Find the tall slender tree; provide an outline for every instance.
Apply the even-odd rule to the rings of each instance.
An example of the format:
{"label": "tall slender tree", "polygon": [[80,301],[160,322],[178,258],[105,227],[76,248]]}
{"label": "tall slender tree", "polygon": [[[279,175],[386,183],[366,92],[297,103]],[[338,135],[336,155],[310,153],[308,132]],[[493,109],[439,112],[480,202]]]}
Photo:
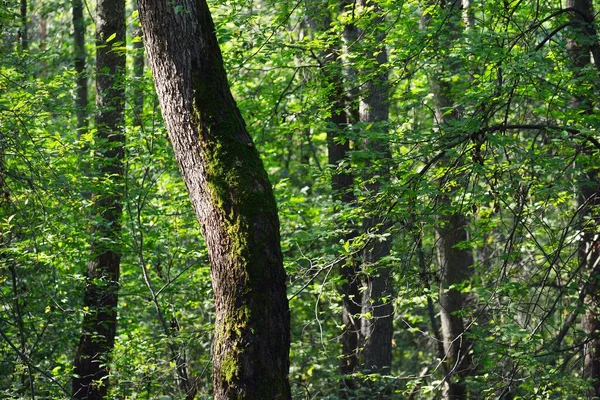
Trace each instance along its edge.
{"label": "tall slender tree", "polygon": [[[360,70],[360,75],[367,78],[361,88],[359,107],[359,122],[371,123],[378,132],[375,136],[368,132],[362,143],[363,148],[375,156],[367,164],[368,174],[364,177],[367,182],[366,187],[370,194],[379,194],[382,189],[382,182],[389,173],[389,161],[391,157],[387,136],[387,125],[389,118],[389,91],[388,72],[385,66],[388,60],[385,42],[385,30],[380,28],[384,20],[381,14],[381,10],[376,2],[368,0],[359,0],[359,5],[371,14],[370,23],[374,28],[368,32],[361,30],[361,37],[372,36],[374,44],[369,43],[365,52],[366,61],[369,66]],[[362,332],[364,343],[364,371],[372,373],[389,374],[391,370],[392,358],[393,317],[392,286],[391,267],[382,260],[391,252],[391,238],[374,240],[364,249],[362,259],[364,268],[372,269],[373,273],[364,273],[363,309]],[[385,231],[391,226],[386,221],[385,206],[375,204],[373,213],[362,223],[366,232],[376,233]]]}
{"label": "tall slender tree", "polygon": [[[466,228],[467,220],[463,211],[453,198],[457,193],[456,189],[446,185],[454,167],[461,160],[453,160],[448,157],[443,157],[440,164],[449,171],[441,182],[440,194],[438,200],[438,207],[441,211],[436,218],[435,231],[438,264],[440,269],[440,291],[439,296],[441,327],[445,354],[445,383],[444,398],[449,399],[457,399],[466,398],[468,392],[463,379],[470,369],[469,345],[466,339],[464,322],[461,313],[464,307],[464,295],[454,287],[469,278],[473,259],[471,251],[460,244],[468,239]],[[453,85],[444,75],[459,73],[460,62],[452,56],[440,60],[440,67],[428,77],[434,97],[435,111],[435,120],[443,139],[451,141],[453,124],[461,118],[461,110],[454,97],[457,92]],[[436,48],[450,49],[458,41],[462,34],[463,5],[461,0],[442,1],[439,5],[444,25],[437,34]],[[422,25],[426,26],[430,21],[430,16],[425,13],[422,17]]]}
{"label": "tall slender tree", "polygon": [[213,343],[213,370],[214,398],[219,399],[287,399],[291,397],[288,379],[290,330],[288,305],[280,244],[277,209],[271,186],[257,151],[230,91],[209,8],[205,0],[185,0],[175,4],[169,1],[139,0],[138,4],[145,45],[168,134],[209,252],[216,310],[215,333]]}
{"label": "tall slender tree", "polygon": [[[330,180],[337,211],[345,207],[352,207],[356,200],[353,192],[354,178],[341,163],[348,158],[350,150],[350,139],[345,137],[352,122],[352,116],[349,109],[345,87],[344,65],[342,61],[343,45],[342,37],[331,37],[321,56],[321,69],[324,81],[328,89],[327,103],[329,108],[329,117],[326,123],[328,164],[335,168]],[[340,372],[342,376],[340,397],[349,397],[357,387],[356,381],[351,375],[357,371],[359,363],[361,324],[361,300],[359,266],[355,257],[350,256],[339,263],[340,273],[342,280],[340,288],[342,312],[341,318],[343,329],[340,338],[342,349],[340,360]],[[323,13],[323,3],[316,1],[307,2],[307,19],[310,27],[317,33],[325,33],[331,25],[332,19],[328,13]],[[350,241],[357,235],[356,228],[349,223],[342,227],[348,232],[343,236],[344,241]],[[339,13],[343,13],[347,5],[343,0],[335,11],[336,19]],[[347,36],[349,30],[356,30],[352,24],[344,24],[344,31]]]}
{"label": "tall slender tree", "polygon": [[[339,135],[343,131],[347,136],[353,124],[358,123],[357,90],[354,67],[342,61],[342,55],[350,51],[349,47],[358,39],[358,31],[353,21],[347,21],[343,26],[341,40],[335,38],[334,43],[338,43],[337,49],[330,46],[328,50],[331,54],[328,58],[331,69],[330,82],[334,89],[330,93],[330,102],[332,109],[330,130],[328,130],[328,162],[332,165],[337,165],[343,160],[348,157],[351,150],[351,140],[347,137],[340,140]],[[341,398],[350,398],[354,396],[353,391],[359,388],[357,380],[353,375],[357,372],[361,363],[361,354],[362,336],[361,325],[362,302],[360,271],[360,264],[356,256],[352,255],[340,265],[340,272],[342,280],[341,292],[342,302],[342,318],[343,330],[341,338],[342,342],[342,351],[340,369],[342,375]],[[353,191],[354,181],[353,174],[345,169],[332,177],[332,186],[342,204],[347,207],[354,207],[357,200]],[[347,12],[349,7],[353,6],[352,2],[347,0],[340,0],[339,14]],[[350,230],[344,239],[351,242],[358,234],[356,226],[347,226]]]}
{"label": "tall slender tree", "polygon": [[105,399],[108,391],[108,365],[114,345],[117,325],[117,306],[121,253],[120,246],[123,182],[124,171],[123,163],[125,139],[123,132],[124,116],[124,93],[123,78],[126,58],[124,52],[112,48],[114,43],[121,44],[125,42],[125,0],[103,0],[98,2],[96,21],[96,43],[97,47],[96,64],[96,140],[97,146],[90,172],[99,183],[97,191],[93,196],[93,213],[96,221],[93,227],[91,242],[91,258],[87,266],[86,286],[83,305],[84,315],[79,345],[75,356],[72,394],[75,399]]}
{"label": "tall slender tree", "polygon": [[[579,248],[579,260],[582,270],[586,272],[585,295],[586,310],[582,320],[583,330],[588,336],[584,348],[584,355],[583,376],[591,380],[590,398],[600,397],[600,342],[598,325],[600,321],[600,314],[598,310],[598,303],[600,296],[597,277],[600,272],[600,240],[597,233],[598,225],[600,221],[600,168],[593,164],[583,166],[579,195],[580,221],[582,232]],[[595,31],[593,6],[591,0],[567,0],[566,6],[570,9],[569,20],[572,32],[568,39],[567,50],[574,76],[578,79],[582,79],[583,71],[586,66],[592,65],[592,59],[590,55],[594,53],[594,62],[596,67],[600,66],[598,39]],[[572,104],[574,111],[593,119],[594,126],[598,125],[594,113],[594,98],[587,92],[577,92],[572,97]],[[583,154],[587,157],[593,157],[587,148]]]}

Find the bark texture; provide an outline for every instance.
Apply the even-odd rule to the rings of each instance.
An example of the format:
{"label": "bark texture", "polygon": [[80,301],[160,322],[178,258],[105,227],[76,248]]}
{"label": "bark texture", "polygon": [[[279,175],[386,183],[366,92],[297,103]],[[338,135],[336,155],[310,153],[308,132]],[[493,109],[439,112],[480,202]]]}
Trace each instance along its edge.
{"label": "bark texture", "polygon": [[122,131],[124,123],[124,89],[122,78],[125,68],[125,53],[111,50],[111,45],[105,41],[115,33],[114,42],[125,42],[125,0],[103,0],[98,2],[96,22],[96,37],[97,49],[96,64],[97,76],[96,80],[97,100],[96,125],[97,129],[96,140],[98,144],[91,171],[101,183],[99,192],[93,195],[93,211],[97,224],[93,227],[91,245],[92,259],[88,262],[85,292],[83,306],[85,311],[79,345],[75,356],[72,389],[73,398],[90,400],[106,398],[108,390],[108,365],[114,345],[117,321],[117,306],[120,269],[120,247],[123,177],[124,136]]}
{"label": "bark texture", "polygon": [[[392,283],[390,266],[380,260],[390,255],[391,247],[390,237],[383,240],[375,240],[368,244],[362,255],[363,268],[368,268],[373,272],[364,274],[363,308],[362,335],[364,343],[363,356],[363,370],[368,373],[387,374],[391,373],[393,324]],[[367,32],[361,30],[361,37],[372,36],[375,45],[368,44],[365,54],[370,66],[361,70],[360,74],[368,79],[362,84],[359,106],[359,122],[372,123],[379,134],[374,137],[369,137],[370,132],[366,132],[366,137],[362,143],[363,148],[374,155],[367,163],[366,187],[371,194],[381,193],[381,183],[389,173],[388,169],[391,156],[387,140],[381,133],[387,134],[387,123],[389,119],[389,93],[388,72],[384,65],[388,62],[385,44],[385,30]],[[370,216],[363,222],[363,229],[367,232],[377,233],[386,231],[390,224],[385,221],[385,210],[380,209],[381,205],[374,204],[374,209],[369,212]],[[375,1],[359,0],[358,4],[362,7],[371,7],[369,13],[379,13],[380,10]],[[370,25],[379,26],[383,23],[383,17],[375,15]]]}
{"label": "bark texture", "polygon": [[[584,358],[583,377],[590,379],[591,384],[589,398],[595,398],[600,397],[600,342],[598,326],[600,319],[600,312],[599,308],[600,294],[597,277],[600,272],[600,238],[597,230],[600,223],[600,169],[592,167],[582,171],[582,183],[579,194],[579,205],[581,209],[580,224],[583,233],[579,245],[579,261],[587,275],[584,289],[586,293],[585,300],[586,310],[582,320],[582,326],[589,339],[584,346]],[[590,54],[594,54],[594,61],[597,68],[599,63],[598,40],[593,24],[594,18],[593,6],[590,0],[567,0],[566,6],[576,11],[570,12],[570,22],[572,29],[567,45],[567,50],[575,77],[580,78],[582,69],[591,64],[592,60]],[[572,98],[573,108],[589,115],[593,115],[593,99],[583,94],[575,94]],[[592,156],[586,151],[587,157]]]}
{"label": "bark texture", "polygon": [[290,328],[276,204],[270,183],[253,142],[246,129],[244,121],[230,92],[209,9],[204,0],[184,0],[175,5],[171,1],[139,0],[138,5],[146,49],[169,137],[209,251],[216,310],[215,333],[213,343],[213,378],[215,399],[289,399],[291,395],[288,381]]}
{"label": "bark texture", "polygon": [[[444,399],[462,399],[467,397],[467,389],[464,383],[464,377],[469,374],[472,367],[469,351],[470,345],[464,336],[465,328],[462,313],[465,301],[463,294],[451,287],[470,278],[473,261],[471,250],[460,248],[459,243],[466,241],[468,237],[466,229],[466,218],[453,202],[452,197],[456,196],[455,189],[440,195],[438,199],[439,209],[446,210],[436,217],[435,230],[437,255],[440,272],[440,315],[445,361],[445,378]],[[460,107],[453,101],[453,91],[457,91],[447,79],[443,79],[444,74],[454,74],[459,68],[459,61],[448,57],[440,61],[440,67],[430,75],[430,84],[434,97],[436,123],[442,131],[448,129],[454,121],[461,117]],[[442,1],[440,5],[445,25],[439,34],[436,45],[440,48],[450,48],[462,35],[461,21],[463,17],[463,8],[461,0]],[[450,174],[455,161],[445,157],[439,162],[448,168]],[[429,15],[422,15],[422,26],[429,24]],[[444,183],[448,177],[444,177],[441,186],[444,191]]]}

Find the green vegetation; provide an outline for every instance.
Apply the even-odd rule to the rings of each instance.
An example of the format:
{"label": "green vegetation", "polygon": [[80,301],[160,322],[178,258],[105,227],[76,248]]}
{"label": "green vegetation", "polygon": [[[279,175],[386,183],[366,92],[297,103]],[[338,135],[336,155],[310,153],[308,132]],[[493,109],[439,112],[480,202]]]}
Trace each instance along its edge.
{"label": "green vegetation", "polygon": [[[453,1],[384,0],[376,2],[332,1],[215,0],[209,2],[231,90],[247,126],[230,123],[231,135],[246,128],[254,142],[238,146],[240,154],[259,152],[277,199],[291,319],[290,383],[294,399],[440,399],[457,383],[466,391],[457,398],[572,399],[600,397],[600,175],[599,62],[598,23],[584,6],[600,10],[600,3],[577,0],[555,2],[490,0]],[[95,136],[95,2],[84,2],[88,130],[78,130],[75,60],[70,2],[29,0],[25,17],[19,1],[9,0],[0,7],[0,399],[70,399],[74,357],[86,309],[82,306],[92,229],[103,221],[93,215],[93,193],[122,190],[123,213],[117,246],[121,254],[117,334],[110,364],[109,399],[184,399],[193,390],[196,399],[212,399],[212,338],[241,336],[251,315],[247,304],[239,304],[236,320],[225,321],[221,332],[214,333],[215,315],[208,253],[163,125],[150,67],[134,75],[134,63],[144,49],[137,45],[138,13],[127,3],[127,44],[107,38],[106,47],[127,54],[126,89],[124,184],[92,171],[88,163],[110,143]],[[350,377],[342,375],[343,289],[350,279],[342,268],[356,262],[360,298],[351,298],[366,311],[349,317],[364,322],[374,319],[373,304],[393,303],[392,364],[390,374],[374,374],[364,363],[365,334],[358,334],[358,365]],[[264,166],[239,164],[237,156],[210,139],[210,123],[199,113],[195,122],[206,129],[209,185],[218,208],[250,215],[263,209],[258,194],[238,192],[253,183]],[[387,72],[389,120],[368,122],[355,117],[368,90],[375,91]],[[241,232],[232,246],[240,260],[262,260],[261,248],[248,249],[247,224],[243,217],[226,221],[230,233]],[[455,234],[462,216],[466,237],[455,241],[452,254],[470,254],[472,263],[440,257],[441,236]],[[458,335],[442,324],[440,304],[460,297],[452,316],[464,327]],[[349,148],[340,163],[328,166],[328,134]],[[365,288],[388,269],[391,289],[374,300]],[[220,367],[226,381],[232,381],[247,368],[226,357]],[[362,259],[374,243],[391,243],[390,253],[365,264]],[[332,180],[343,173],[352,177],[346,202],[332,188]],[[459,283],[446,284],[449,262],[466,266]],[[455,361],[443,344],[447,334],[461,348]],[[244,280],[260,277],[259,263],[251,263]],[[201,92],[211,86],[197,83],[196,103],[208,99]],[[354,41],[343,40],[349,26],[360,31]],[[345,124],[331,123],[334,113],[349,115]],[[388,60],[380,65],[375,59],[384,44]],[[250,287],[264,294],[260,278]],[[135,108],[143,94],[143,108]]]}

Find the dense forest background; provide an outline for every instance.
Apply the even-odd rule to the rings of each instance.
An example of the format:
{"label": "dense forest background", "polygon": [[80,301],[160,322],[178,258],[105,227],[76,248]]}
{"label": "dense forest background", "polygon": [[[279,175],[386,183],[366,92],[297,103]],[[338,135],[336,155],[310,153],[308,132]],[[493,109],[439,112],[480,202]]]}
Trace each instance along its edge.
{"label": "dense forest background", "polygon": [[[209,3],[231,90],[265,166],[277,200],[291,321],[290,384],[294,399],[589,398],[600,395],[600,149],[598,98],[600,94],[600,42],[596,32],[598,5],[589,0],[438,0],[424,1],[402,0],[214,0]],[[110,378],[93,384],[106,387],[106,398],[133,399],[213,398],[211,347],[215,316],[208,254],[167,136],[144,50],[136,4],[128,1],[120,13],[107,1],[9,0],[0,2],[0,398],[70,399],[90,317],[96,315],[89,300],[96,294],[119,292],[99,329],[114,330],[109,316],[117,318],[114,342],[106,340],[109,357],[98,360]],[[116,276],[95,275],[94,263],[108,249],[119,257]],[[102,22],[111,17],[124,17],[121,33]],[[172,1],[173,13],[186,13],[185,8]]]}

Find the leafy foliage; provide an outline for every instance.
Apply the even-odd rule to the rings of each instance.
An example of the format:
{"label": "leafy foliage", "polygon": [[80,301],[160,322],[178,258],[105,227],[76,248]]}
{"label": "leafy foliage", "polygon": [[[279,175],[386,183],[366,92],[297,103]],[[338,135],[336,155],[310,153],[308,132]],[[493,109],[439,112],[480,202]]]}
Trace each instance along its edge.
{"label": "leafy foliage", "polygon": [[[470,10],[474,24],[450,48],[437,45],[455,33],[448,29],[448,15],[433,2],[379,0],[380,11],[332,2],[217,0],[211,6],[232,90],[262,157],[278,198],[292,321],[291,382],[295,398],[340,399],[341,274],[339,261],[356,260],[369,241],[392,241],[392,253],[378,263],[392,267],[394,318],[393,367],[389,377],[357,373],[357,380],[369,383],[348,396],[360,399],[369,384],[384,398],[440,398],[445,375],[439,350],[439,269],[435,217],[460,212],[468,217],[468,240],[457,245],[472,251],[475,260],[469,279],[456,287],[468,300],[462,312],[475,369],[466,379],[471,395],[492,399],[510,393],[517,398],[584,398],[591,382],[582,372],[586,345],[598,336],[582,330],[582,316],[599,306],[581,291],[598,279],[582,266],[579,251],[585,229],[598,236],[598,207],[585,214],[578,199],[582,187],[598,185],[587,172],[599,170],[597,69],[592,64],[576,71],[569,58],[567,41],[578,33],[568,27],[569,13],[553,2],[473,1]],[[94,148],[92,124],[88,133],[78,136],[75,126],[73,58],[68,13],[56,2],[49,9],[30,1],[29,51],[18,48],[20,21],[16,1],[0,11],[0,373],[0,398],[68,398],[73,358],[83,311],[81,306],[90,227],[90,194],[101,182],[86,173],[85,162]],[[198,399],[211,398],[211,340],[214,317],[208,256],[162,125],[149,70],[137,77],[129,67],[127,110],[126,187],[121,245],[123,254],[117,343],[111,367],[111,396],[130,399],[183,398],[180,367],[185,365]],[[327,138],[332,110],[329,72],[374,69],[364,50],[376,47],[378,31],[385,31],[389,61],[383,66],[390,74],[390,119],[383,125],[356,122],[338,129],[337,140],[351,144],[349,155],[337,165],[327,165]],[[444,125],[435,119],[432,73],[440,71],[441,82],[448,84],[462,117]],[[354,175],[354,204],[342,204],[331,188],[331,177],[342,172]],[[356,107],[368,75],[350,76],[344,83],[348,112]],[[348,239],[348,233],[370,215],[384,216],[389,224]],[[366,139],[385,140],[391,150],[391,159],[361,146]],[[355,42],[344,44],[340,37],[349,23],[367,32]],[[89,62],[93,59],[93,8],[86,12]],[[336,67],[323,58],[330,48],[345,48]],[[132,64],[137,54],[130,34],[127,46],[117,44]],[[141,123],[135,122],[134,101],[144,94]],[[593,106],[580,110],[572,102],[582,96]],[[47,37],[38,33],[41,18],[48,22]],[[378,192],[369,191],[369,179],[382,183]],[[373,176],[366,170],[381,171],[381,165],[389,174]],[[308,19],[326,21],[317,30]],[[361,270],[364,275],[376,273],[376,266]],[[136,13],[131,10],[130,25],[136,26]]]}

